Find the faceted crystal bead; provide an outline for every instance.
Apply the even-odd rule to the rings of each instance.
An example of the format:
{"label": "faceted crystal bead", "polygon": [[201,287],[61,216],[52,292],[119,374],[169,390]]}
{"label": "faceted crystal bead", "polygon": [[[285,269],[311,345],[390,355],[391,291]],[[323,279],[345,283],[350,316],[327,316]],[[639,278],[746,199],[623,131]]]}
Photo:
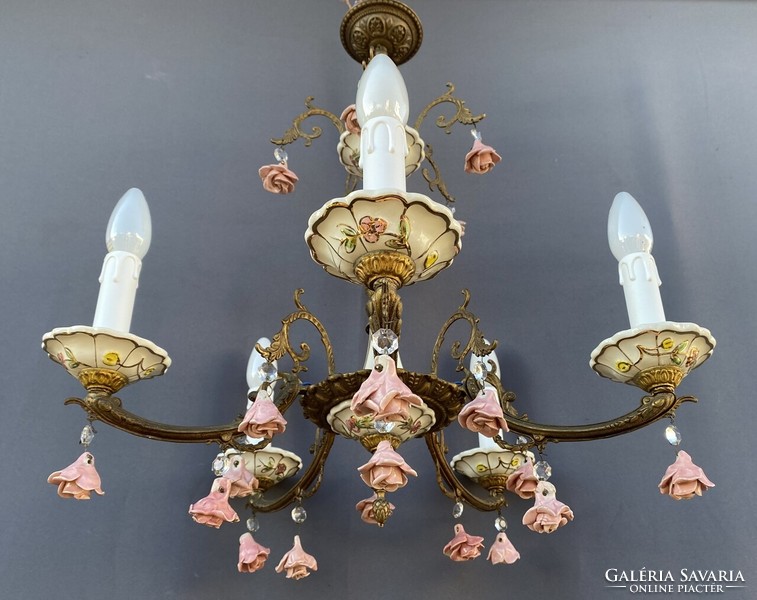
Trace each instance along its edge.
{"label": "faceted crystal bead", "polygon": [[269,383],[274,381],[277,377],[277,370],[276,366],[272,363],[268,362],[264,362],[258,369],[258,373],[261,379],[265,382]]}
{"label": "faceted crystal bead", "polygon": [[454,504],[452,512],[453,517],[457,519],[461,517],[464,511],[464,506],[462,502],[458,501]]}
{"label": "faceted crystal bead", "polygon": [[681,434],[675,425],[670,424],[665,430],[665,436],[667,440],[670,444],[674,446],[678,446],[681,442],[682,438]]}
{"label": "faceted crystal bead", "polygon": [[387,355],[391,354],[397,351],[398,347],[398,335],[390,329],[384,328],[380,328],[372,335],[371,344],[374,350],[380,354]]}
{"label": "faceted crystal bead", "polygon": [[84,445],[85,447],[90,445],[94,438],[96,432],[95,431],[91,424],[86,424],[82,430],[80,436],[80,444]]}
{"label": "faceted crystal bead", "polygon": [[507,522],[505,518],[501,515],[499,515],[495,520],[495,527],[498,532],[504,532],[507,528]]}
{"label": "faceted crystal bead", "polygon": [[291,517],[294,522],[300,524],[304,522],[307,517],[307,513],[305,509],[301,505],[297,505],[291,512]]}
{"label": "faceted crystal bead", "polygon": [[518,436],[516,440],[516,444],[521,445],[523,445],[528,444],[529,440],[524,436]]}
{"label": "faceted crystal bead", "polygon": [[378,419],[374,421],[374,426],[375,430],[379,433],[388,433],[392,431],[395,426],[395,422]]}
{"label": "faceted crystal bead", "polygon": [[288,160],[288,156],[286,151],[281,147],[277,147],[274,151],[274,156],[277,161],[281,163],[285,162]]}
{"label": "faceted crystal bead", "polygon": [[471,134],[473,138],[477,140],[481,140],[482,139],[482,135],[475,127],[471,129]]}
{"label": "faceted crystal bead", "polygon": [[486,363],[482,360],[477,360],[472,366],[472,373],[477,381],[482,382],[486,379],[488,373],[488,369]]}
{"label": "faceted crystal bead", "polygon": [[260,525],[258,520],[256,516],[251,516],[253,517],[248,518],[246,522],[246,526],[249,532],[254,533],[259,529]]}
{"label": "faceted crystal bead", "polygon": [[226,469],[226,457],[224,453],[219,453],[214,460],[212,464],[212,470],[216,476],[221,476]]}
{"label": "faceted crystal bead", "polygon": [[535,473],[538,479],[542,481],[546,481],[550,478],[552,473],[552,469],[548,462],[541,460],[535,463],[534,468]]}

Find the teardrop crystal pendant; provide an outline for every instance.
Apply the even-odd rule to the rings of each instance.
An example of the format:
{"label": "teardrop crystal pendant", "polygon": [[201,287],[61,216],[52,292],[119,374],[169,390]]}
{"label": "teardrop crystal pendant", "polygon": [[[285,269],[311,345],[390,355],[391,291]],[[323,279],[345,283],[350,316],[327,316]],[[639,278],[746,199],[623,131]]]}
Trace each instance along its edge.
{"label": "teardrop crystal pendant", "polygon": [[294,522],[298,524],[304,523],[307,518],[307,513],[305,509],[301,505],[297,505],[291,512],[291,517]]}
{"label": "teardrop crystal pendant", "polygon": [[457,501],[453,506],[452,515],[456,519],[461,517],[464,511],[464,506],[462,502],[461,501]]}
{"label": "teardrop crystal pendant", "polygon": [[507,528],[507,522],[505,518],[501,515],[498,515],[496,519],[495,520],[495,527],[498,532],[504,532]]}
{"label": "teardrop crystal pendant", "polygon": [[547,481],[551,477],[552,473],[552,469],[548,462],[541,460],[536,462],[534,466],[534,471],[537,477],[541,481]]}
{"label": "teardrop crystal pendant", "polygon": [[385,355],[390,355],[397,351],[398,347],[398,337],[396,333],[390,329],[382,328],[374,332],[371,338],[371,344],[374,350],[380,354]]}
{"label": "teardrop crystal pendant", "polygon": [[86,447],[90,445],[94,438],[96,432],[91,424],[86,424],[83,428],[80,435],[80,444]]}
{"label": "teardrop crystal pendant", "polygon": [[288,159],[288,155],[286,151],[285,151],[283,147],[277,147],[274,151],[274,156],[276,160],[280,163],[285,163]]}
{"label": "teardrop crystal pendant", "polygon": [[672,424],[665,428],[665,436],[669,444],[676,446],[680,445],[682,437],[680,432],[675,425]]}
{"label": "teardrop crystal pendant", "polygon": [[374,426],[375,430],[379,433],[388,433],[392,431],[395,426],[395,422],[378,419],[374,421]]}
{"label": "teardrop crystal pendant", "polygon": [[250,533],[254,533],[258,531],[260,526],[259,522],[256,516],[254,515],[247,519],[246,524],[247,529]]}
{"label": "teardrop crystal pendant", "polygon": [[268,383],[272,382],[276,379],[278,374],[276,366],[270,362],[265,362],[258,368],[258,373],[260,377],[263,381]]}
{"label": "teardrop crystal pendant", "polygon": [[217,476],[221,476],[226,469],[226,457],[224,453],[219,453],[215,458],[212,463],[212,469],[213,473]]}

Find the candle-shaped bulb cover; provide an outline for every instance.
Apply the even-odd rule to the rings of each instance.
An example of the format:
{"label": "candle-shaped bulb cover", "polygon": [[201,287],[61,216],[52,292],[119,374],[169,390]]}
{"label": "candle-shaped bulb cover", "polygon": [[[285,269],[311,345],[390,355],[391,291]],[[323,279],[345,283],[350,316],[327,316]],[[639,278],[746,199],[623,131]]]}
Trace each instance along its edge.
{"label": "candle-shaped bulb cover", "polygon": [[611,207],[608,220],[608,239],[610,248],[616,259],[620,261],[626,256],[632,253],[641,252],[651,253],[653,242],[653,236],[651,226],[642,208],[634,198],[626,192],[621,192],[615,196]]}
{"label": "candle-shaped bulb cover", "polygon": [[369,63],[359,81],[356,99],[356,110],[359,123],[362,127],[370,119],[377,116],[388,116],[399,120],[403,125],[407,124],[409,113],[409,104],[408,95],[404,80],[399,70],[392,60],[386,54],[377,54]]}
{"label": "candle-shaped bulb cover", "polygon": [[106,231],[106,245],[109,252],[118,251],[124,251],[132,253],[142,259],[147,253],[150,246],[152,232],[150,212],[147,202],[142,192],[136,188],[130,188],[121,198],[116,205],[111,215]]}
{"label": "candle-shaped bulb cover", "polygon": [[[263,356],[254,347],[250,355],[246,371],[246,377],[250,392],[257,392],[262,385],[263,381],[260,371],[260,367],[267,362]],[[265,337],[258,339],[256,345],[260,345],[263,349],[271,346],[271,341]],[[274,365],[277,363],[274,360]]]}

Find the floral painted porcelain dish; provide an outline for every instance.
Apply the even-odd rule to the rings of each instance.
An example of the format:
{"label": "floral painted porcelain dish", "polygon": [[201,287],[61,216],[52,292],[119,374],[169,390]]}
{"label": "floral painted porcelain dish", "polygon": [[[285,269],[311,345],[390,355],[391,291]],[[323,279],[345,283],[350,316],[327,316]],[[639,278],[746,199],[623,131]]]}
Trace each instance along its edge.
{"label": "floral painted porcelain dish", "polygon": [[637,385],[639,375],[647,369],[655,367],[674,367],[679,371],[682,378],[709,358],[714,349],[716,342],[709,330],[692,323],[661,322],[634,329],[625,330],[602,342],[591,354],[590,365],[599,375],[617,382]]}
{"label": "floral painted porcelain dish", "polygon": [[450,462],[450,466],[457,472],[476,482],[486,478],[497,477],[506,477],[525,464],[528,458],[534,459],[532,454],[505,450],[497,448],[491,449],[474,448],[455,455]]}
{"label": "floral painted porcelain dish", "polygon": [[166,351],[147,340],[133,334],[86,326],[53,329],[42,337],[42,347],[51,359],[61,365],[73,376],[78,379],[81,372],[91,369],[101,369],[115,371],[126,377],[129,383],[162,375],[172,363]]}
{"label": "floral painted porcelain dish", "polygon": [[[340,162],[349,174],[362,178],[362,169],[359,164],[360,156],[360,146],[361,142],[360,133],[347,130],[342,133],[337,148]],[[405,173],[406,177],[416,171],[425,159],[424,143],[418,131],[409,126],[405,126],[408,151],[405,161]]]}
{"label": "floral painted porcelain dish", "polygon": [[271,446],[267,446],[263,449],[252,452],[243,452],[245,468],[257,478],[262,489],[266,489],[296,474],[302,468],[302,460],[295,454],[286,450]]}
{"label": "floral painted porcelain dish", "polygon": [[[327,416],[327,421],[333,431],[346,438],[356,440],[377,433],[372,416],[356,416],[351,407],[351,400],[346,400],[333,407]],[[409,417],[405,420],[396,422],[389,433],[403,442],[425,433],[435,424],[436,420],[434,412],[426,406],[419,406],[412,405],[408,407]]]}
{"label": "floral painted porcelain dish", "polygon": [[395,251],[411,258],[416,271],[405,285],[429,279],[451,264],[461,247],[462,228],[449,209],[422,194],[385,190],[370,191],[358,190],[345,197],[332,200],[311,215],[305,237],[313,259],[331,275],[360,284],[355,272],[356,263],[368,253],[379,251]]}

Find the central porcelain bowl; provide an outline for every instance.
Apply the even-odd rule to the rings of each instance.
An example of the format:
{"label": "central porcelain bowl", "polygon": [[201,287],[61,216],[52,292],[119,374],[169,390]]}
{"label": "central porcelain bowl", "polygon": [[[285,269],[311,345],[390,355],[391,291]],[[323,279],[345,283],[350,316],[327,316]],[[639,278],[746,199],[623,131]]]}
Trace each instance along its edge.
{"label": "central porcelain bowl", "polygon": [[332,200],[311,215],[305,237],[313,259],[332,275],[356,283],[362,283],[355,275],[355,264],[368,253],[380,251],[398,252],[409,257],[416,268],[406,285],[429,279],[450,265],[461,248],[462,228],[449,209],[421,194],[400,192],[396,190],[357,190],[346,197]]}

